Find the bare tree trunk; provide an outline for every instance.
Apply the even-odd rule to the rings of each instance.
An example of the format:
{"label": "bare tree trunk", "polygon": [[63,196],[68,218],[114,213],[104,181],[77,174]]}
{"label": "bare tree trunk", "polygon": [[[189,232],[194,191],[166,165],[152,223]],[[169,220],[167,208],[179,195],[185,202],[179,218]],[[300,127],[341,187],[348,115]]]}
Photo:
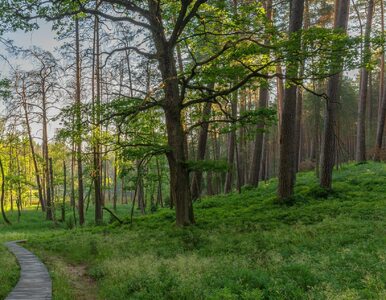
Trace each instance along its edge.
{"label": "bare tree trunk", "polygon": [[74,142],[72,142],[71,157],[71,181],[70,188],[71,186],[70,197],[70,203],[73,208],[75,208],[76,204],[75,206],[75,152],[74,148],[75,148]]}
{"label": "bare tree trunk", "polygon": [[[233,183],[234,168],[235,154],[236,136],[236,132],[234,129],[229,133],[228,138],[228,155],[227,159],[228,167],[229,168],[226,174],[226,176],[224,188],[224,192],[227,193],[231,192]],[[231,103],[231,114],[233,119],[237,119],[237,93],[232,94],[234,99],[233,99]]]}
{"label": "bare tree trunk", "polygon": [[77,165],[78,177],[78,204],[79,224],[83,225],[85,220],[84,217],[84,194],[83,177],[82,154],[82,141],[81,106],[81,76],[80,53],[79,28],[79,20],[76,16],[75,21],[75,33],[76,67],[76,122],[77,135],[76,150]]}
{"label": "bare tree trunk", "polygon": [[50,183],[51,197],[52,201],[51,199],[52,218],[55,222],[56,221],[55,214],[55,193],[54,184],[53,167],[53,162],[51,156],[49,159],[49,169]]}
{"label": "bare tree trunk", "polygon": [[[249,178],[249,184],[257,188],[259,181],[259,177],[261,165],[263,148],[264,134],[263,129],[264,131],[264,124],[265,123],[261,122],[257,125],[256,130],[257,130],[254,143],[254,148],[253,152]],[[266,108],[268,104],[269,96],[269,92],[267,87],[261,86],[259,92],[259,108]]]}
{"label": "bare tree trunk", "polygon": [[313,134],[313,150],[311,155],[311,159],[315,161],[316,166],[315,169],[316,175],[319,179],[320,172],[319,168],[320,158],[319,160],[320,154],[320,126],[321,120],[320,116],[321,112],[320,113],[321,105],[321,99],[318,97],[314,97],[314,106],[313,104],[314,111],[314,115],[313,119],[314,123],[313,129],[314,127]]}
{"label": "bare tree trunk", "polygon": [[366,122],[366,106],[368,89],[368,85],[369,73],[366,65],[371,58],[370,41],[371,28],[373,15],[374,5],[374,0],[369,0],[365,33],[364,40],[364,45],[362,57],[362,63],[363,65],[361,69],[360,80],[360,97],[358,107],[357,132],[356,162],[361,162],[366,161],[366,132],[365,128]]}
{"label": "bare tree trunk", "polygon": [[[143,173],[142,167],[143,168],[142,164],[139,161],[138,160],[136,164],[137,168],[137,174],[136,195],[136,199],[134,200],[137,200],[138,206],[141,212],[141,214],[145,214],[144,192]],[[134,206],[134,201],[133,204]]]}
{"label": "bare tree trunk", "polygon": [[118,162],[117,155],[115,152],[114,163],[114,175],[113,181],[114,179],[113,194],[113,208],[115,212],[117,209],[117,180],[118,166]]}
{"label": "bare tree trunk", "polygon": [[16,201],[18,213],[18,223],[20,220],[21,215],[22,197],[21,178],[21,171],[20,167],[19,154],[18,149],[16,149],[15,154],[17,169],[18,178],[17,185],[17,199]]}
{"label": "bare tree trunk", "polygon": [[1,191],[0,204],[1,208],[2,216],[6,224],[11,225],[11,223],[7,217],[5,213],[4,203],[5,185],[5,178],[3,166],[1,158],[0,159],[0,169],[2,182],[1,185]]}
{"label": "bare tree trunk", "polygon": [[161,205],[162,208],[164,206],[163,202],[162,187],[162,178],[161,169],[159,163],[158,157],[156,157],[157,176],[157,204]]}
{"label": "bare tree trunk", "polygon": [[31,153],[34,168],[36,181],[37,186],[38,190],[39,199],[42,210],[43,211],[45,211],[46,207],[45,199],[44,199],[42,186],[41,181],[40,174],[36,157],[35,148],[34,149],[33,139],[31,131],[30,123],[28,115],[27,103],[26,92],[26,88],[24,80],[22,82],[22,106],[23,108],[25,121],[28,137]]}
{"label": "bare tree trunk", "polygon": [[[336,149],[337,119],[339,100],[340,80],[341,74],[335,74],[329,78],[328,83],[327,94],[328,98],[326,102],[326,113],[324,125],[324,134],[321,152],[321,161],[320,166],[321,170],[320,179],[320,186],[327,189],[331,189],[332,185],[332,174],[334,165]],[[334,28],[343,30],[345,33],[347,30],[350,2],[349,0],[336,0],[335,10],[335,17]]]}
{"label": "bare tree trunk", "polygon": [[[302,157],[301,158],[302,152],[302,138],[303,130],[302,126],[303,118],[303,90],[301,86],[297,87],[296,111],[296,160],[295,171],[297,172],[299,171],[299,167]],[[308,30],[310,22],[309,17],[309,1],[305,0],[304,5],[304,21],[303,30]],[[302,78],[304,75],[304,66],[305,62],[304,59],[301,63],[299,74],[299,78]]]}
{"label": "bare tree trunk", "polygon": [[44,165],[45,180],[46,198],[46,202],[47,206],[46,211],[46,220],[53,220],[52,199],[51,181],[49,169],[49,154],[48,145],[47,114],[47,110],[46,87],[46,83],[43,79],[41,83],[42,99],[42,123],[43,137],[42,141]]}
{"label": "bare tree trunk", "polygon": [[[250,166],[249,177],[249,184],[257,188],[259,182],[259,178],[260,170],[262,162],[262,157],[264,134],[264,122],[259,122],[256,127],[257,132],[256,132],[253,150],[252,157],[252,161]],[[269,99],[268,81],[262,81],[259,90],[259,103],[258,108],[261,109],[267,108]],[[266,0],[266,15],[268,20],[271,20],[272,16],[272,0]],[[278,89],[282,89],[282,86],[279,87],[280,84],[278,84]]]}
{"label": "bare tree trunk", "polygon": [[[92,89],[93,93],[93,104],[94,110],[93,112],[94,124],[99,124],[100,118],[100,103],[101,99],[100,74],[100,50],[99,27],[99,17],[95,15],[94,28],[94,43],[93,70],[93,85]],[[100,152],[99,129],[95,127],[93,131],[94,135],[93,156],[94,177],[95,207],[95,223],[100,225],[103,221],[103,213],[102,186],[101,165]]]}
{"label": "bare tree trunk", "polygon": [[[210,117],[211,113],[211,102],[206,102],[203,109],[202,118],[202,123],[200,132],[198,140],[197,153],[197,161],[201,161],[205,159],[206,150],[207,146],[208,131],[209,125],[208,121]],[[191,186],[192,196],[192,200],[195,200],[199,198],[201,194],[202,178],[202,171],[198,170],[193,173],[192,181]]]}
{"label": "bare tree trunk", "polygon": [[[385,124],[386,108],[386,91],[384,82],[385,78],[384,74],[385,70],[385,58],[384,47],[382,43],[382,50],[380,62],[380,78],[379,89],[378,112],[378,119],[377,124],[376,135],[374,155],[374,161],[380,161],[380,154],[382,146],[384,129]],[[380,1],[381,11],[381,30],[382,38],[384,38],[384,32],[385,28],[384,23],[384,5],[383,0]]]}
{"label": "bare tree trunk", "polygon": [[62,206],[61,213],[62,211],[61,219],[64,223],[65,220],[66,206],[67,186],[67,173],[66,162],[67,161],[63,160],[63,193]]}
{"label": "bare tree trunk", "polygon": [[[293,194],[296,173],[295,172],[295,165],[297,157],[295,140],[296,138],[296,111],[297,85],[291,85],[285,89],[282,122],[280,130],[280,155],[278,195],[280,202],[286,202]],[[304,5],[304,0],[295,0],[291,2],[291,11],[289,25],[289,33],[292,34],[298,32],[302,28]],[[298,77],[298,65],[295,63],[287,66],[287,74],[290,77]],[[301,40],[299,36],[297,43],[297,47],[301,48]]]}

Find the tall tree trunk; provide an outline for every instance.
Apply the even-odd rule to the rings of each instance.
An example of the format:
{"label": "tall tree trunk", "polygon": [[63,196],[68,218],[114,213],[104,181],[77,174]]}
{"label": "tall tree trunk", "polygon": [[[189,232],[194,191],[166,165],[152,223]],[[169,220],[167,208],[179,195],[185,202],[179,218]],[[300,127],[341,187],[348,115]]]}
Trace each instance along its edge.
{"label": "tall tree trunk", "polygon": [[156,48],[159,67],[163,82],[164,99],[163,108],[165,115],[166,129],[169,149],[167,156],[170,173],[170,181],[171,199],[175,202],[176,216],[176,223],[179,227],[194,224],[194,218],[192,202],[190,190],[189,171],[186,162],[186,155],[185,134],[182,122],[183,105],[183,98],[180,94],[174,50],[175,45],[170,45],[165,33],[162,22],[161,11],[158,5],[155,1],[149,1],[149,14],[155,17],[149,19],[152,28],[152,33]]}
{"label": "tall tree trunk", "polygon": [[[299,166],[301,161],[302,149],[302,138],[303,130],[302,125],[303,119],[303,91],[302,87],[298,86],[297,88],[296,111],[296,142],[295,140],[296,146],[296,160],[295,171],[298,172],[299,170]],[[305,0],[304,7],[304,21],[303,30],[307,30],[310,26],[309,5],[309,1]],[[304,68],[305,62],[304,59],[301,63],[299,74],[300,80],[304,75]]]}
{"label": "tall tree trunk", "polygon": [[[295,140],[296,136],[296,109],[297,87],[296,85],[292,84],[285,89],[284,98],[284,102],[282,120],[280,131],[280,156],[279,175],[278,196],[280,202],[286,202],[293,194],[296,173],[295,172],[295,165],[297,157]],[[304,0],[295,0],[291,2],[291,11],[289,23],[289,31],[290,35],[301,30],[303,21]],[[292,63],[291,65],[287,65],[287,71],[286,73],[289,78],[298,76],[298,64]],[[297,42],[297,46],[300,50],[301,44],[301,40],[299,35]]]}
{"label": "tall tree trunk", "polygon": [[176,209],[176,219],[177,225],[183,226],[193,224],[194,222],[193,210],[189,182],[189,173],[185,163],[186,160],[185,155],[186,153],[184,149],[185,141],[185,136],[181,122],[181,118],[180,111],[174,110],[172,106],[169,106],[165,112],[168,137],[168,143],[172,150],[167,155],[170,170],[171,198],[174,201]]}
{"label": "tall tree trunk", "polygon": [[[257,188],[259,182],[259,178],[260,170],[262,162],[262,157],[264,134],[264,122],[259,122],[256,127],[257,132],[256,132],[254,144],[253,146],[252,161],[250,166],[248,183],[253,186]],[[269,99],[268,80],[262,80],[259,90],[259,98],[258,109],[262,109],[267,108]],[[268,20],[272,20],[272,0],[267,0],[265,4],[266,8],[266,15]],[[278,83],[278,89],[282,89],[281,85],[280,88]]]}
{"label": "tall tree trunk", "polygon": [[67,186],[67,173],[66,162],[67,161],[63,160],[63,193],[62,206],[61,213],[62,211],[61,219],[63,223],[65,221],[66,207]]}
{"label": "tall tree trunk", "polygon": [[42,96],[42,127],[43,133],[42,137],[43,137],[42,141],[44,166],[45,179],[46,199],[47,208],[46,209],[46,220],[53,220],[52,198],[51,181],[49,166],[49,158],[48,139],[47,108],[46,87],[46,83],[43,79],[41,84]]}
{"label": "tall tree trunk", "polygon": [[52,220],[56,221],[55,214],[55,194],[54,183],[53,166],[53,162],[51,156],[49,159],[49,172],[50,182],[51,200],[52,219]]}
{"label": "tall tree trunk", "polygon": [[[380,80],[379,84],[378,115],[376,134],[375,144],[374,157],[373,156],[374,161],[380,161],[380,154],[382,146],[384,129],[385,124],[386,108],[386,100],[385,77],[385,58],[384,47],[382,43],[382,51],[380,61]],[[384,5],[383,0],[380,1],[381,15],[381,31],[382,37],[384,40],[384,32],[385,28],[384,23]]]}
{"label": "tall tree trunk", "polygon": [[[284,98],[284,83],[282,78],[278,77],[276,79],[277,99],[277,107],[279,124],[278,125],[279,130],[280,130],[283,116]],[[277,64],[276,69],[276,73],[280,75],[284,74],[283,73],[282,68],[280,64]]]}
{"label": "tall tree trunk", "polygon": [[[259,122],[256,127],[257,132],[256,132],[253,150],[251,168],[250,166],[249,184],[257,188],[259,182],[259,178],[262,161],[263,144],[264,138],[264,122]],[[259,109],[267,107],[269,98],[269,94],[268,87],[261,85],[259,92]]]}
{"label": "tall tree trunk", "polygon": [[[313,145],[312,149],[311,158],[315,162],[316,166],[315,169],[316,175],[319,179],[319,167],[320,159],[319,161],[320,153],[320,126],[321,120],[320,116],[321,112],[320,113],[321,107],[321,100],[319,97],[315,96],[313,98],[314,102],[313,109]],[[317,90],[319,90],[318,86],[317,85]]]}
{"label": "tall tree trunk", "polygon": [[[197,161],[201,161],[205,159],[206,150],[207,146],[208,132],[209,124],[207,121],[209,120],[211,113],[211,103],[207,101],[204,105],[201,122],[202,122],[200,133],[198,138],[197,155]],[[199,198],[201,194],[202,184],[202,171],[198,170],[193,173],[192,181],[191,186],[192,195],[192,199],[195,200]]]}
{"label": "tall tree trunk", "polygon": [[101,169],[100,146],[99,136],[100,122],[100,103],[101,99],[100,72],[100,50],[99,27],[99,17],[95,16],[94,24],[94,28],[93,71],[93,85],[92,89],[93,97],[93,109],[94,107],[93,116],[93,123],[95,127],[93,131],[94,138],[93,153],[94,183],[95,213],[95,223],[100,225],[103,221],[102,178]]}
{"label": "tall tree trunk", "polygon": [[113,208],[115,212],[117,209],[117,182],[118,164],[117,153],[115,153],[114,160],[114,171],[113,177],[114,175],[113,181],[114,179],[113,194]]}
{"label": "tall tree trunk", "polygon": [[83,225],[85,220],[84,215],[84,192],[83,177],[82,154],[82,137],[81,104],[81,75],[80,54],[79,21],[77,17],[75,19],[75,33],[76,37],[75,41],[76,47],[76,117],[77,137],[77,141],[76,145],[77,151],[76,155],[77,157],[78,184],[78,202],[79,224]]}
{"label": "tall tree trunk", "polygon": [[[145,205],[144,196],[145,198],[144,191],[143,172],[143,167],[142,165],[138,160],[136,164],[137,170],[137,175],[138,173],[137,179],[136,190],[135,195],[136,193],[136,199],[133,200],[137,200],[138,206],[141,212],[141,214],[145,214]],[[134,206],[134,201],[133,204]]]}
{"label": "tall tree trunk", "polygon": [[[236,132],[233,128],[232,130],[228,136],[228,157],[227,155],[228,170],[226,174],[225,182],[224,187],[224,192],[227,193],[231,192],[233,183],[234,168],[235,160],[235,156],[236,136]],[[233,93],[233,98],[231,104],[231,115],[233,119],[237,119],[237,92]]]}
{"label": "tall tree trunk", "polygon": [[[336,149],[337,118],[339,103],[340,81],[341,73],[329,77],[327,91],[326,111],[324,126],[323,142],[321,151],[320,176],[320,186],[327,189],[331,189],[332,185],[332,174],[334,165]],[[349,0],[336,0],[335,9],[335,15],[334,28],[342,30],[345,33],[347,30],[350,2]]]}
{"label": "tall tree trunk", "polygon": [[17,169],[18,180],[17,183],[17,199],[16,201],[18,213],[18,223],[20,220],[21,215],[22,197],[21,178],[21,172],[20,165],[19,154],[18,149],[16,149],[15,154]]}
{"label": "tall tree trunk", "polygon": [[158,204],[162,207],[164,206],[163,202],[162,185],[162,175],[158,157],[156,157],[156,161],[157,175],[157,204]]}
{"label": "tall tree trunk", "polygon": [[366,106],[368,90],[368,85],[369,73],[367,68],[367,64],[371,58],[370,41],[371,28],[373,16],[374,4],[374,0],[369,0],[368,3],[367,19],[366,24],[364,40],[364,44],[362,56],[362,66],[360,76],[360,95],[358,107],[357,128],[357,137],[356,160],[357,162],[361,162],[366,161],[366,129],[365,131],[366,123]]}

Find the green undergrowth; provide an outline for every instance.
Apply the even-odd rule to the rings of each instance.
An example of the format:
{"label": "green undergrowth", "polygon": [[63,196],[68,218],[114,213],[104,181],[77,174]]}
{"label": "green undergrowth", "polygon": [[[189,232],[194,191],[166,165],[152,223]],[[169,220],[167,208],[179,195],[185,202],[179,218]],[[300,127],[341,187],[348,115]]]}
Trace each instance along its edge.
{"label": "green undergrowth", "polygon": [[[91,225],[92,216],[90,211],[88,218],[89,225],[83,228],[74,228],[66,223],[55,226],[50,223],[41,222],[42,216],[36,212],[24,213],[21,223],[9,228],[0,224],[0,241],[19,238],[28,238],[28,247],[39,253],[51,253],[69,264],[85,266],[88,277],[95,282],[101,299],[386,299],[386,165],[373,163],[359,165],[349,164],[334,173],[334,190],[328,193],[318,187],[316,178],[312,172],[299,174],[293,203],[290,207],[276,204],[276,179],[260,185],[258,189],[245,188],[241,194],[222,195],[205,198],[195,203],[196,225],[186,228],[175,228],[174,212],[167,209],[160,209],[156,213],[135,217],[133,225],[110,224],[97,227]],[[2,268],[16,265],[0,246],[0,281],[12,283],[15,279],[15,269],[7,279]],[[54,281],[64,280],[62,287],[71,289],[71,283],[53,267]],[[119,206],[118,215],[123,219],[131,210],[126,206]],[[55,290],[55,299],[67,299],[71,294]],[[0,284],[0,297],[7,288]]]}

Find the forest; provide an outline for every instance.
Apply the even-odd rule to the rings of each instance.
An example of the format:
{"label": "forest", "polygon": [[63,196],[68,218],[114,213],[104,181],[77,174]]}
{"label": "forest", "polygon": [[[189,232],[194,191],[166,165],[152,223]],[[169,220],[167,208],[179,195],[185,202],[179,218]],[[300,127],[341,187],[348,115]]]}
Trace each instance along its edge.
{"label": "forest", "polygon": [[384,0],[0,0],[0,299],[386,299],[386,149],[384,144],[386,112],[385,43]]}

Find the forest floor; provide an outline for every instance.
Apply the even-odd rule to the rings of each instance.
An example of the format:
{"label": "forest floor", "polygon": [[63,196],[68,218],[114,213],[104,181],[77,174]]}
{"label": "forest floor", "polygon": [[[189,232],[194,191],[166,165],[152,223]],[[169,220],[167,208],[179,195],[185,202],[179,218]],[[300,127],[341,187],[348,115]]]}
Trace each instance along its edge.
{"label": "forest floor", "polygon": [[[10,226],[0,225],[0,243],[10,240],[28,239],[26,247],[35,252],[47,265],[53,278],[54,299],[255,299],[386,299],[386,164],[369,163],[358,165],[346,165],[334,174],[334,192],[327,193],[318,187],[316,178],[312,172],[299,174],[294,205],[286,207],[275,204],[277,183],[275,179],[263,184],[257,189],[244,189],[242,193],[209,197],[194,203],[197,225],[187,228],[175,228],[174,223],[174,212],[168,209],[161,209],[155,213],[144,216],[136,216],[133,225],[122,225],[112,224],[96,227],[91,225],[71,229],[71,223],[56,226],[43,220],[42,213],[34,211],[24,212],[20,222]],[[0,244],[0,299],[5,297],[17,280],[18,268],[14,258]],[[120,206],[118,212],[122,218],[129,213],[129,206]],[[88,219],[91,224],[92,214],[89,210]],[[16,216],[11,216],[15,223]]]}

